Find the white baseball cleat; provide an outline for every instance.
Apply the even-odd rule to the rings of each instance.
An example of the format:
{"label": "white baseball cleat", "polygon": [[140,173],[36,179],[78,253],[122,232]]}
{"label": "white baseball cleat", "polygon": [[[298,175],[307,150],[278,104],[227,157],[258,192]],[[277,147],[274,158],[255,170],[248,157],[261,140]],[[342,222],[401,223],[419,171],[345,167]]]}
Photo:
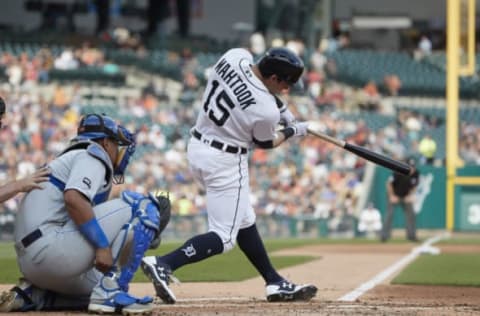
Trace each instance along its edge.
{"label": "white baseball cleat", "polygon": [[125,316],[136,315],[150,315],[153,310],[152,298],[147,296],[142,298],[137,298],[120,289],[116,280],[116,276],[110,273],[103,276],[99,283],[94,288],[90,297],[90,302],[88,306],[88,312],[92,313],[105,314],[121,313]]}
{"label": "white baseball cleat", "polygon": [[297,285],[286,280],[282,280],[282,281],[266,285],[266,297],[269,302],[294,301],[309,301],[316,295],[317,291],[317,287],[313,285],[308,284],[304,285]]}
{"label": "white baseball cleat", "polygon": [[157,260],[156,256],[147,256],[142,259],[141,266],[143,272],[152,282],[156,291],[157,296],[166,304],[173,304],[176,302],[176,298],[172,290],[168,286],[171,281],[178,282],[178,280],[173,277],[171,270],[169,266]]}

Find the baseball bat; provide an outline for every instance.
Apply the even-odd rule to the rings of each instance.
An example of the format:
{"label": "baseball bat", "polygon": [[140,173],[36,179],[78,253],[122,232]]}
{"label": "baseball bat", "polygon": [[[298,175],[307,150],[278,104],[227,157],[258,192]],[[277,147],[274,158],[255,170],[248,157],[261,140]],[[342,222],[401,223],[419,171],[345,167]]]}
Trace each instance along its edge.
{"label": "baseball bat", "polygon": [[410,175],[412,171],[410,166],[406,163],[390,158],[386,156],[373,151],[361,146],[355,145],[342,140],[337,139],[328,135],[312,129],[308,128],[309,133],[326,141],[344,149],[353,153],[367,160],[377,164],[404,175]]}

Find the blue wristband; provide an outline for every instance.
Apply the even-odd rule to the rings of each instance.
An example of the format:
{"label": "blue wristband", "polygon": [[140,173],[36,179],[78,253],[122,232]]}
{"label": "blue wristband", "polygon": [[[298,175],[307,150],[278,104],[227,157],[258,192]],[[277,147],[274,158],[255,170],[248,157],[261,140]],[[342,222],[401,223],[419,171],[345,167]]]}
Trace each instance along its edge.
{"label": "blue wristband", "polygon": [[96,218],[94,216],[92,219],[80,225],[79,224],[79,229],[83,236],[92,244],[97,248],[105,248],[109,247],[109,242],[104,232],[100,226]]}

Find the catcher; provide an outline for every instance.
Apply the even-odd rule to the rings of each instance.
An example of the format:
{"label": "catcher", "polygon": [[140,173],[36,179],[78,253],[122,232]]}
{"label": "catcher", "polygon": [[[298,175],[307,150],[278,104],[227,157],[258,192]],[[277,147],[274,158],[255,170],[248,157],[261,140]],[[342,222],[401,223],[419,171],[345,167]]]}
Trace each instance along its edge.
{"label": "catcher", "polygon": [[141,259],[148,248],[159,245],[160,235],[170,218],[170,205],[167,197],[141,194],[125,190],[120,197],[107,201],[113,183],[121,183],[128,164],[135,151],[135,140],[130,132],[107,116],[91,114],[83,117],[79,125],[77,135],[66,150],[48,164],[51,173],[42,190],[31,190],[22,201],[15,225],[15,246],[18,264],[23,276],[16,287],[0,295],[0,312],[43,310],[86,310],[96,313],[115,313],[121,311],[124,315],[147,314],[152,311],[152,297],[137,298],[128,293],[129,283],[140,264]]}

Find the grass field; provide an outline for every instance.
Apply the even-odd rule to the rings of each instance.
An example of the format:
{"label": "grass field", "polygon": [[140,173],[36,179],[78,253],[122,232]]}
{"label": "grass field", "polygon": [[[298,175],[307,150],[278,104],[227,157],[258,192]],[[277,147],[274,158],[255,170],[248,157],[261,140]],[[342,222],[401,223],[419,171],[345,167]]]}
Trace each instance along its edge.
{"label": "grass field", "polygon": [[[185,266],[174,273],[178,278],[185,282],[214,281],[234,281],[243,280],[257,276],[257,273],[237,246],[235,249],[224,255],[212,257],[208,260],[192,265]],[[0,283],[6,284],[15,283],[20,276],[16,261],[16,255],[12,243],[0,243]],[[278,241],[274,240],[266,242],[266,247],[268,251],[273,251],[281,249],[292,248],[310,244],[318,243],[318,240],[306,240],[293,239]],[[271,259],[274,266],[278,268],[282,268],[299,264],[315,259],[313,256],[272,256]],[[167,242],[161,245],[159,249],[149,251],[146,255],[161,255],[170,251],[180,246],[181,242]],[[134,282],[148,282],[147,278],[139,270],[134,277]]]}
{"label": "grass field", "polygon": [[433,285],[475,286],[480,286],[480,275],[478,272],[480,265],[480,254],[441,254],[437,255],[427,255],[421,256],[401,272],[392,282],[395,284],[410,284]]}
{"label": "grass field", "polygon": [[[480,275],[478,272],[480,265],[480,254],[465,253],[465,254],[460,253],[458,254],[425,255],[418,258],[408,266],[392,280],[393,284],[441,285],[456,286],[471,286],[480,287]],[[463,236],[444,240],[437,244],[437,246],[446,245],[480,245],[480,238],[473,236]]]}
{"label": "grass field", "polygon": [[[480,254],[442,254],[438,255],[423,255],[408,266],[392,281],[396,284],[458,285],[469,286],[480,286],[480,275],[478,271],[480,264]],[[237,246],[235,249],[228,253],[220,256],[216,256],[193,265],[188,265],[176,271],[175,275],[184,282],[213,281],[236,281],[243,280],[257,276],[257,273]],[[284,239],[280,240],[265,240],[265,246],[269,252],[282,249],[293,248],[311,244],[379,244],[376,240],[355,239],[351,240],[325,239]],[[0,283],[15,283],[20,274],[16,265],[15,254],[12,243],[0,243]],[[319,258],[314,256],[280,256],[272,255],[271,259],[274,266],[278,269],[307,262]],[[150,251],[146,255],[161,255],[181,245],[179,242],[165,242],[159,249]],[[459,245],[480,244],[480,238],[457,239],[455,238],[441,243]],[[146,278],[140,271],[135,275],[134,282],[147,282]],[[391,243],[405,243],[403,239],[394,239]]]}

